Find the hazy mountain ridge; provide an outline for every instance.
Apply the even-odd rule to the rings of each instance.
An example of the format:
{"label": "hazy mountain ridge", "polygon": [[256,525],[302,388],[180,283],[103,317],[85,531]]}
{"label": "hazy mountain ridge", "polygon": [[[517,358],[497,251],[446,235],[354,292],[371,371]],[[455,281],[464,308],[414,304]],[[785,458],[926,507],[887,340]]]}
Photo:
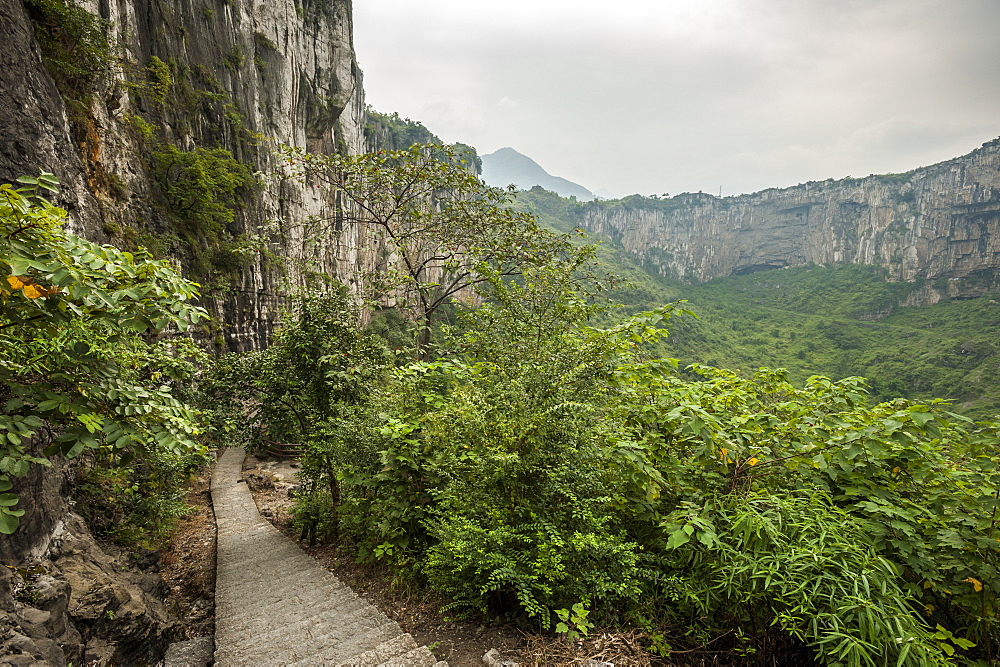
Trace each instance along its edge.
{"label": "hazy mountain ridge", "polygon": [[482,156],[482,178],[488,184],[495,187],[506,187],[512,183],[522,190],[528,190],[535,185],[565,197],[575,197],[579,200],[584,201],[595,199],[595,195],[585,187],[560,177],[551,175],[535,161],[511,148],[506,147]]}

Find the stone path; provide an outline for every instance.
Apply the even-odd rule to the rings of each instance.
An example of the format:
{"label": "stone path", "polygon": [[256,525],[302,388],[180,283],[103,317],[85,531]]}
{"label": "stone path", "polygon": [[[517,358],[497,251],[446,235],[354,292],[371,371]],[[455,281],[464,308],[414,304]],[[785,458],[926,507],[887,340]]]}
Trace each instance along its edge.
{"label": "stone path", "polygon": [[241,478],[244,449],[228,448],[216,465],[210,488],[218,527],[216,606],[215,664],[222,667],[240,665],[394,665],[447,667],[447,663],[437,661],[427,647],[417,647],[413,638],[369,603],[363,600],[260,516],[250,492]]}

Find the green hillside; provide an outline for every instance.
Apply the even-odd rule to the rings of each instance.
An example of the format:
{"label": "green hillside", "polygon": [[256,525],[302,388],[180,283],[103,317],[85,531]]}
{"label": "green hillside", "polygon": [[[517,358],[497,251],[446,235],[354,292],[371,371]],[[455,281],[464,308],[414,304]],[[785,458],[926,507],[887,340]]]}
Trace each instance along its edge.
{"label": "green hillside", "polygon": [[[1000,361],[995,340],[1000,329],[1000,294],[973,299],[947,301],[924,307],[900,306],[920,283],[887,282],[882,271],[874,267],[853,265],[796,267],[688,285],[657,278],[641,269],[641,262],[607,239],[589,238],[603,243],[598,257],[606,270],[623,275],[632,285],[616,289],[611,295],[626,314],[676,299],[687,299],[699,319],[681,318],[673,321],[671,338],[656,352],[679,358],[683,365],[695,362],[750,372],[762,366],[786,368],[794,383],[816,374],[838,379],[855,375],[868,378],[874,396],[883,401],[898,397],[921,399],[946,398],[955,401],[955,410],[977,419],[995,418],[1000,412]],[[537,188],[519,195],[518,206],[534,213],[543,224],[565,231],[580,224],[580,204]]]}

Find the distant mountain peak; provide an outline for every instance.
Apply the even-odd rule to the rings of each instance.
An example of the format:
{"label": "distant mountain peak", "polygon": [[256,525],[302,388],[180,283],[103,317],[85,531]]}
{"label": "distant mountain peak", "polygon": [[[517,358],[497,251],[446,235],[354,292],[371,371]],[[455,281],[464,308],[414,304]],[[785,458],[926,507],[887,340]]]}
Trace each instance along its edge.
{"label": "distant mountain peak", "polygon": [[573,196],[580,200],[590,200],[595,198],[594,194],[586,188],[561,177],[551,175],[535,161],[510,147],[503,147],[492,153],[481,156],[482,162],[482,178],[489,185],[496,187],[505,187],[513,183],[518,189],[527,190],[536,185],[565,197]]}

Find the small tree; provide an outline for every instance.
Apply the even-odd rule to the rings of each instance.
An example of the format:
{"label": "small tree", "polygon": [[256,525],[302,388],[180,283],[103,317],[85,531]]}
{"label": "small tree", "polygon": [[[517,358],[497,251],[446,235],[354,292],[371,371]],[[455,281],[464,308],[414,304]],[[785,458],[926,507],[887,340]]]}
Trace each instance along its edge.
{"label": "small tree", "polygon": [[297,496],[296,520],[306,534],[316,537],[317,529],[336,535],[341,480],[361,458],[370,463],[378,457],[363,427],[370,398],[390,365],[392,359],[377,337],[359,328],[356,307],[344,286],[325,291],[307,291],[294,295],[267,349],[250,353],[224,355],[201,385],[214,414],[217,429],[225,434],[226,442],[241,437],[253,450],[267,445],[268,440],[303,444],[307,448],[300,461],[303,486]]}
{"label": "small tree", "polygon": [[469,169],[454,148],[437,145],[415,145],[406,150],[359,155],[313,155],[296,148],[284,148],[283,158],[294,177],[329,189],[335,198],[335,213],[330,217],[309,220],[299,225],[312,240],[339,233],[348,225],[363,225],[365,246],[380,248],[386,260],[365,278],[364,299],[373,302],[392,300],[420,329],[419,346],[425,350],[429,342],[431,322],[442,306],[492,277],[520,275],[527,266],[542,266],[574,250],[567,237],[539,228],[532,215],[510,209],[512,191],[487,186]]}

